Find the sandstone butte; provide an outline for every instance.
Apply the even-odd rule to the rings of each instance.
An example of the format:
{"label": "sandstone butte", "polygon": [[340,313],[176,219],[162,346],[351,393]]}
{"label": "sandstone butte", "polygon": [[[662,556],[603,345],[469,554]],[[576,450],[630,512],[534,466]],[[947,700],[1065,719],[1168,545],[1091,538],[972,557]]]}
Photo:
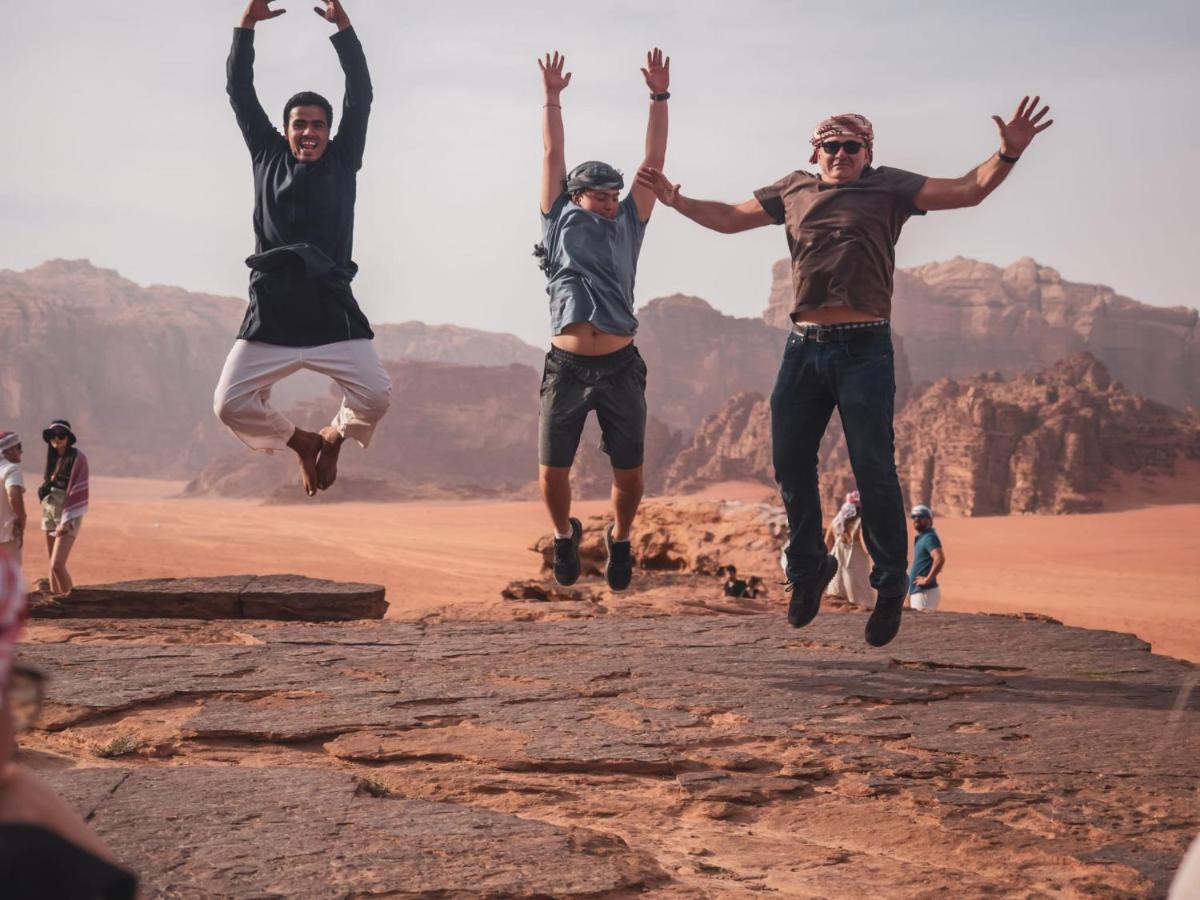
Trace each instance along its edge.
{"label": "sandstone butte", "polygon": [[86,817],[124,862],[140,873],[147,897],[742,897],[1162,896],[1200,822],[1194,791],[1200,774],[1200,678],[1194,665],[1154,655],[1134,636],[1065,627],[1043,617],[910,616],[896,642],[879,651],[864,645],[862,613],[827,611],[802,632],[785,627],[780,601],[742,608],[705,605],[700,584],[664,574],[654,592],[673,591],[686,614],[597,595],[510,604],[517,622],[352,622],[331,624],[133,619],[36,620],[20,656],[53,676],[39,729],[23,737],[23,757]]}
{"label": "sandstone butte", "polygon": [[[1055,270],[1025,257],[1004,268],[961,257],[896,271],[892,324],[904,338],[913,383],[998,371],[1009,376],[1044,367],[1078,351],[1089,351],[1134,392],[1180,408],[1200,405],[1200,314],[1195,308],[1151,306],[1121,295],[1107,286],[1068,282]],[[780,261],[773,270],[773,284],[763,321],[786,328],[791,292],[788,262]]]}
{"label": "sandstone butte", "polygon": [[[1200,457],[1200,416],[1147,400],[1112,380],[1105,366],[1089,353],[1081,351],[1041,371],[1005,379],[997,373],[957,379],[948,378],[920,388],[895,420],[897,465],[905,498],[964,516],[1088,512],[1103,508],[1105,494],[1127,478],[1168,485],[1176,477],[1194,482]],[[686,492],[708,483],[748,478],[772,484],[769,403],[760,394],[737,394],[703,423],[689,445],[676,456],[664,479],[666,492]],[[836,416],[821,450],[821,487],[825,506],[832,512],[855,483]]]}

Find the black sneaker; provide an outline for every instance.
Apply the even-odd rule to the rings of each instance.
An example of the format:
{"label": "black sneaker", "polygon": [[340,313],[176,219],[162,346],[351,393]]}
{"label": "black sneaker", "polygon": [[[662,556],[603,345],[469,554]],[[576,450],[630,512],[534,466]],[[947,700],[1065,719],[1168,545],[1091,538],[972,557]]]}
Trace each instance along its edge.
{"label": "black sneaker", "polygon": [[568,586],[574,584],[580,576],[581,566],[579,547],[582,536],[582,524],[577,518],[571,517],[569,521],[571,526],[572,534],[569,538],[554,538],[554,557],[553,568],[555,580],[562,586]]}
{"label": "black sneaker", "polygon": [[889,643],[898,633],[900,627],[905,594],[894,597],[878,597],[875,607],[870,616],[865,627],[865,639],[870,646],[881,647]]}
{"label": "black sneaker", "polygon": [[630,541],[615,541],[612,536],[613,526],[609,525],[605,533],[605,544],[608,556],[605,568],[605,577],[610,588],[615,591],[625,590],[629,585],[632,577],[633,567],[633,560]]}
{"label": "black sneaker", "polygon": [[799,628],[811,623],[819,611],[821,598],[826,588],[838,570],[837,560],[833,556],[827,555],[817,575],[808,581],[801,583],[790,580],[786,589],[792,593],[788,611],[788,623],[794,627]]}

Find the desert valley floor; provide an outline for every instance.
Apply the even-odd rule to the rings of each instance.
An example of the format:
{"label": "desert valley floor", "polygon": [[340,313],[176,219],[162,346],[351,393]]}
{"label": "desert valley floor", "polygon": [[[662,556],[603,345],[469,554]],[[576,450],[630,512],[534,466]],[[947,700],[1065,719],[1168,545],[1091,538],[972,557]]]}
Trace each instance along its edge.
{"label": "desert valley floor", "polygon": [[[537,577],[541,558],[529,548],[547,530],[544,512],[538,502],[434,502],[268,506],[250,501],[218,499],[174,499],[182,483],[97,477],[93,485],[92,506],[72,560],[72,575],[81,584],[163,577],[289,572],[337,580],[385,584],[390,618],[509,619],[500,590],[512,580]],[[1200,604],[1195,603],[1197,564],[1200,554],[1200,503],[1181,503],[1086,515],[965,518],[941,516],[936,523],[949,559],[943,581],[943,610],[964,612],[1039,613],[1075,626],[1129,632],[1149,642],[1156,653],[1200,662]],[[757,484],[723,484],[686,499],[718,498],[746,502],[774,501],[772,490]],[[28,576],[40,575],[45,553],[34,533],[24,556]],[[580,517],[605,513],[607,503],[595,501],[576,504]],[[919,627],[917,615],[909,617],[905,627]],[[760,572],[771,582],[777,572]]]}

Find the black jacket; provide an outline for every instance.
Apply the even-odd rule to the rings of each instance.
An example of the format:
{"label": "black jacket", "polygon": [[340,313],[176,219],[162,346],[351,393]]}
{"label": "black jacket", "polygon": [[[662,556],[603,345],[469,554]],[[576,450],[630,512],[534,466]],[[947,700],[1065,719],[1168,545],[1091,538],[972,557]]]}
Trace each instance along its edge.
{"label": "black jacket", "polygon": [[238,338],[288,346],[312,346],[374,336],[349,287],[357,269],[352,256],[356,175],[362,164],[372,91],[364,53],[352,27],[331,36],[346,78],[343,108],[336,135],[315,165],[297,161],[283,135],[275,128],[259,102],[253,83],[254,30],[235,28],[227,69],[227,92],[252,159],[255,196],[253,223],[257,252],[246,261],[251,268],[250,301]]}

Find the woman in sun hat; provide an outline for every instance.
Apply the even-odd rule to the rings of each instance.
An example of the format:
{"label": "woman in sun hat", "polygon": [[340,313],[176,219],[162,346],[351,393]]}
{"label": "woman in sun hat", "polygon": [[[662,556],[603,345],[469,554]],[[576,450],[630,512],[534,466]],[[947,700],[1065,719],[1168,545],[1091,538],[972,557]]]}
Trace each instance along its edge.
{"label": "woman in sun hat", "polygon": [[51,595],[66,595],[74,585],[65,565],[81,528],[82,520],[88,509],[88,466],[86,456],[76,447],[77,439],[66,419],[56,419],[41,433],[48,449],[43,482],[38,492],[42,505],[42,528],[46,535],[50,567],[49,578]]}

